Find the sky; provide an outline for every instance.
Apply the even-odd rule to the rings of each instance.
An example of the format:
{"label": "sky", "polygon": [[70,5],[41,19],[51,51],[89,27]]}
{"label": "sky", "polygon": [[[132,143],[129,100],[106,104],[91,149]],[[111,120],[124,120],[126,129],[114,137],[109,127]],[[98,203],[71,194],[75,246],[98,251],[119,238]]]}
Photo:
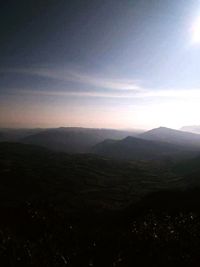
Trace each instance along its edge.
{"label": "sky", "polygon": [[147,129],[164,126],[178,129],[182,126],[200,124],[200,28],[200,1],[196,0],[137,0],[89,0],[10,1],[1,1],[0,13],[0,127],[46,127],[73,126],[105,128]]}

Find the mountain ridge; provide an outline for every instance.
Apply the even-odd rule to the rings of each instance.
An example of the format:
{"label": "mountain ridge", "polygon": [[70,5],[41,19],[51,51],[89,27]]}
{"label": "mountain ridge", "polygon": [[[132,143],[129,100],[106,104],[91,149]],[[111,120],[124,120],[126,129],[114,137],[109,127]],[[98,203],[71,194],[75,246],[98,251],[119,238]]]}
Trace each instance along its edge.
{"label": "mountain ridge", "polygon": [[106,139],[121,139],[131,134],[134,135],[134,132],[128,132],[119,130],[105,129],[86,128],[74,127],[61,127],[59,128],[45,130],[34,135],[31,135],[20,140],[21,142],[29,144],[39,145],[55,150],[71,153],[86,153],[90,152],[91,148],[98,143],[103,141]]}
{"label": "mountain ridge", "polygon": [[[99,155],[123,160],[141,160],[158,159],[164,157],[175,156],[186,153],[187,154],[185,147],[178,145],[160,141],[146,140],[141,138],[129,136],[119,141],[111,140],[106,140],[94,146],[92,152]],[[188,151],[188,155],[191,153]],[[193,155],[193,152],[190,154]]]}
{"label": "mountain ridge", "polygon": [[157,127],[159,128],[155,128],[143,133],[138,135],[138,137],[146,140],[159,141],[161,141],[173,144],[181,145],[186,147],[190,147],[192,149],[200,149],[200,135],[194,133],[178,130],[173,129],[165,127]]}

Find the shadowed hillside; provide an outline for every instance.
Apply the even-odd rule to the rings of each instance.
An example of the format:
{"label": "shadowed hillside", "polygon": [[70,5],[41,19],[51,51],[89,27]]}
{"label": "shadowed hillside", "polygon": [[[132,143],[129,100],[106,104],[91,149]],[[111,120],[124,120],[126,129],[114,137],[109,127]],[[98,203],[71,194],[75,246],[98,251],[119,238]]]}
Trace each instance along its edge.
{"label": "shadowed hillside", "polygon": [[196,155],[196,152],[188,151],[186,147],[165,142],[157,141],[146,140],[139,138],[132,137],[128,137],[119,141],[111,140],[107,140],[97,145],[93,148],[92,152],[96,154],[112,158],[124,160],[139,160],[160,159],[178,159],[186,157],[192,157]]}
{"label": "shadowed hillside", "polygon": [[4,137],[2,141],[0,138],[0,141],[17,142],[18,140],[18,142],[22,139],[30,135],[38,133],[43,131],[43,129],[37,128],[30,129],[28,128],[21,129],[4,128],[0,128],[0,131]]}
{"label": "shadowed hillside", "polygon": [[134,135],[137,133],[132,132],[116,130],[108,129],[98,129],[80,128],[60,127],[62,128],[49,129],[27,137],[20,141],[24,143],[31,144],[43,146],[57,151],[62,151],[70,153],[78,153],[89,152],[92,147],[93,146],[107,138],[120,139],[124,138],[128,135]]}
{"label": "shadowed hillside", "polygon": [[0,134],[0,142],[4,141],[4,135],[1,131]]}
{"label": "shadowed hillside", "polygon": [[200,227],[200,189],[196,186],[199,180],[197,176],[195,189],[187,189],[189,176],[193,180],[190,165],[198,167],[198,159],[191,160],[187,173],[179,174],[180,163],[174,164],[167,161],[144,161],[134,162],[118,161],[91,155],[68,155],[64,153],[58,153],[39,147],[14,143],[0,143],[0,188],[1,192],[0,211],[1,215],[0,228],[0,266],[32,266],[36,267],[51,266],[120,266],[198,266],[199,261]]}
{"label": "shadowed hillside", "polygon": [[179,181],[178,177],[169,171],[166,172],[165,164],[167,166],[168,162],[159,163],[149,162],[122,162],[100,157],[93,155],[68,155],[64,153],[57,153],[35,146],[18,144],[0,143],[0,168],[2,192],[1,197],[2,201],[7,201],[11,202],[31,200],[49,200],[53,199],[54,203],[58,202],[62,206],[68,205],[69,209],[78,209],[89,206],[94,207],[101,207],[107,209],[116,209],[129,205],[129,203],[139,199],[146,193],[167,188],[179,186]]}

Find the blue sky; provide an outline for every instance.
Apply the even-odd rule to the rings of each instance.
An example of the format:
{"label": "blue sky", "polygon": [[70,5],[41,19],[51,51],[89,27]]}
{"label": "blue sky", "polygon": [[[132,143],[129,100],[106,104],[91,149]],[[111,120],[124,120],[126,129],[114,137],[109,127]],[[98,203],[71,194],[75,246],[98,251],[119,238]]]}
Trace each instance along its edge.
{"label": "blue sky", "polygon": [[200,1],[173,1],[150,0],[132,1],[128,0],[120,1],[66,1],[47,1],[46,5],[32,1],[27,4],[9,4],[9,1],[2,5],[0,34],[3,40],[0,45],[1,56],[0,69],[0,127],[42,127],[77,126],[115,128],[150,128],[162,125],[175,128],[190,124],[199,124],[200,76],[200,43],[194,41],[194,27],[198,34],[197,22],[200,15]]}

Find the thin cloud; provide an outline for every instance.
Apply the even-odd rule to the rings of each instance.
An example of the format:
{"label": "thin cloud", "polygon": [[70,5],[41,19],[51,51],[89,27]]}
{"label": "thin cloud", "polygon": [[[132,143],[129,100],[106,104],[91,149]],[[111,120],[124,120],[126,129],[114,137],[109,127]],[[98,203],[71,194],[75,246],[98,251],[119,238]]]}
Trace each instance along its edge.
{"label": "thin cloud", "polygon": [[144,99],[161,99],[166,98],[164,99],[170,98],[177,99],[175,98],[182,99],[189,99],[196,98],[194,99],[200,98],[200,89],[195,89],[185,90],[187,89],[179,90],[159,90],[159,91],[143,89],[141,92],[128,92],[130,91],[122,92],[117,91],[107,92],[100,92],[95,91],[91,92],[85,91],[58,91],[60,90],[48,91],[44,90],[36,91],[32,89],[30,90],[23,90],[19,89],[15,91],[23,94],[35,95],[52,96],[61,96],[65,97],[69,96],[80,97],[91,97],[112,98],[121,98]]}
{"label": "thin cloud", "polygon": [[32,95],[49,96],[57,96],[70,97],[68,96],[77,97],[91,97],[110,98],[133,98],[134,96],[135,95],[124,93],[120,93],[114,92],[110,93],[106,92],[98,92],[78,91],[73,92],[71,91],[45,91],[41,90],[41,91],[28,90],[24,90],[18,89],[20,90],[15,90],[15,92],[28,95]]}
{"label": "thin cloud", "polygon": [[143,93],[138,94],[138,97],[144,97],[164,98],[180,98],[184,99],[191,98],[200,98],[200,89],[197,88],[193,89],[169,89],[151,90],[153,89],[147,90]]}
{"label": "thin cloud", "polygon": [[135,80],[125,79],[119,79],[102,77],[95,75],[91,75],[72,70],[57,69],[49,68],[22,68],[20,69],[9,69],[1,71],[1,72],[14,73],[33,75],[54,79],[62,81],[71,82],[87,85],[99,88],[108,89],[118,90],[122,90],[141,91],[142,89],[141,87],[136,84]]}
{"label": "thin cloud", "polygon": [[[102,77],[96,75],[92,75],[86,74],[82,72],[68,68],[64,69],[60,69],[41,67],[43,68],[28,68],[0,70],[0,72],[14,73],[25,74],[49,78],[58,80],[58,89],[59,87],[59,81],[66,81],[66,88],[61,90],[57,89],[52,89],[50,90],[41,88],[41,90],[36,90],[28,88],[26,89],[21,89],[11,90],[23,94],[35,95],[54,96],[59,96],[90,97],[113,98],[125,98],[146,100],[151,99],[151,101],[155,99],[186,99],[200,98],[200,88],[184,89],[159,89],[145,88],[138,85],[135,80],[122,79]],[[77,90],[74,88],[69,88],[68,82],[73,82],[78,84]],[[80,88],[81,84],[83,85],[83,89]],[[85,89],[86,86],[89,89]]]}

